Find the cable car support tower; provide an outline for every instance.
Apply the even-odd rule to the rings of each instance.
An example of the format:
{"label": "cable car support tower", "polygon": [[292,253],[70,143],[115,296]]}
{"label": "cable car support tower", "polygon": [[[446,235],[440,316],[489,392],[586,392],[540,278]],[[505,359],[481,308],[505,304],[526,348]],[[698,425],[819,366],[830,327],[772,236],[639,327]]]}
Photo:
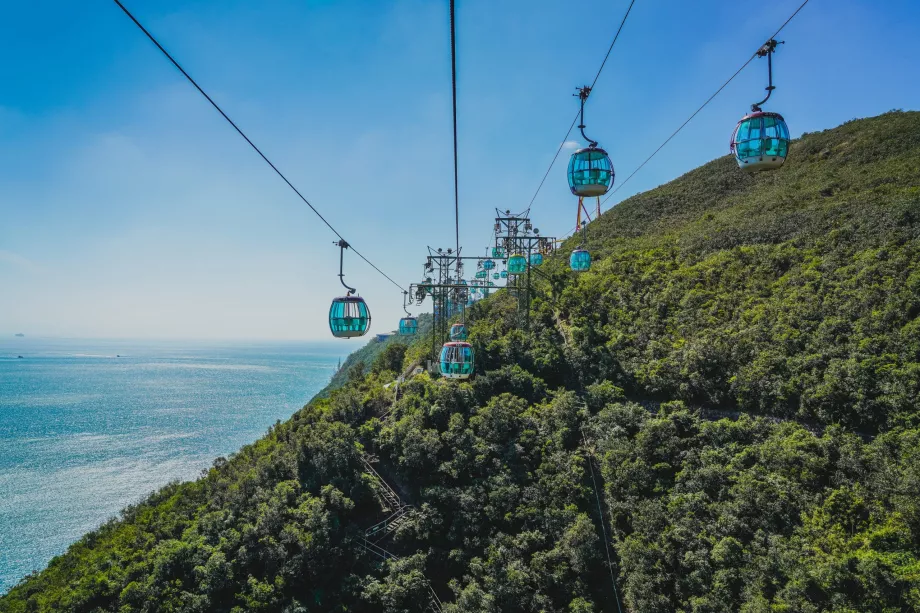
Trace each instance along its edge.
{"label": "cable car support tower", "polygon": [[497,209],[494,227],[495,235],[495,248],[507,255],[507,270],[512,277],[506,287],[518,297],[518,308],[523,317],[525,329],[529,329],[530,321],[530,309],[533,295],[532,276],[535,268],[541,264],[544,256],[550,255],[555,251],[556,238],[541,236],[538,229],[534,228],[529,217],[529,208],[521,213],[512,214],[509,209],[503,212]]}

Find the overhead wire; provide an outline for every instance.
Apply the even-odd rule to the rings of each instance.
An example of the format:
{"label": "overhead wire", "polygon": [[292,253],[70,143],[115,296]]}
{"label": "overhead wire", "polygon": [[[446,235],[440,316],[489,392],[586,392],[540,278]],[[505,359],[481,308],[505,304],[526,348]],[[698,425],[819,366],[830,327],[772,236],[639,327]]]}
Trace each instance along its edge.
{"label": "overhead wire", "polygon": [[[120,0],[112,0],[146,36],[214,108],[270,167],[319,218],[340,240],[345,241],[344,237],[331,224],[308,200],[258,147],[188,73],[178,62],[140,22],[124,5]],[[357,250],[348,242],[350,249],[376,271],[402,291],[405,291],[403,287]]]}
{"label": "overhead wire", "polygon": [[596,498],[599,517],[601,525],[609,571],[617,606],[618,613],[622,613],[622,609],[620,605],[620,600],[615,577],[606,526],[606,520],[604,514],[600,496],[597,485],[593,463],[594,463],[594,454],[589,446],[587,437],[582,427],[583,444],[588,454],[588,462],[594,491]]}
{"label": "overhead wire", "polygon": [[[611,192],[602,200],[602,204],[606,202],[615,194],[672,140],[694,118],[750,64],[758,56],[757,51],[726,81],[686,120],[647,158],[623,181]],[[811,0],[805,0],[768,40],[775,38],[808,3]]]}
{"label": "overhead wire", "polygon": [[459,277],[461,267],[459,233],[459,193],[458,170],[458,148],[457,125],[457,87],[456,64],[456,37],[455,14],[455,0],[449,0],[450,28],[451,64],[452,89],[453,133],[454,179],[455,213],[455,230],[457,265],[457,272]]}
{"label": "overhead wire", "polygon": [[[556,162],[572,131],[578,121],[579,113],[576,113],[568,129],[546,171],[537,189],[528,206],[529,209],[533,204],[541,190],[548,176]],[[636,0],[631,0],[626,12],[621,21],[614,37],[600,66],[589,89],[593,90],[608,60]]]}

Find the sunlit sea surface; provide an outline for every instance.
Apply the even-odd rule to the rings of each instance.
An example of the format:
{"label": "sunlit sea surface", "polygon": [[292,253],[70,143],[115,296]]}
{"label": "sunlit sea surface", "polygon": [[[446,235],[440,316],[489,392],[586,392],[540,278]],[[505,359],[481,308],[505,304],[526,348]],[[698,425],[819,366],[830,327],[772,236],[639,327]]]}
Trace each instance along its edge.
{"label": "sunlit sea surface", "polygon": [[126,506],[172,480],[194,479],[219,456],[225,456],[260,437],[274,421],[288,418],[328,382],[338,363],[355,345],[316,343],[235,343],[57,340],[13,337],[0,340],[0,594],[33,570],[40,569],[87,531],[92,530]]}

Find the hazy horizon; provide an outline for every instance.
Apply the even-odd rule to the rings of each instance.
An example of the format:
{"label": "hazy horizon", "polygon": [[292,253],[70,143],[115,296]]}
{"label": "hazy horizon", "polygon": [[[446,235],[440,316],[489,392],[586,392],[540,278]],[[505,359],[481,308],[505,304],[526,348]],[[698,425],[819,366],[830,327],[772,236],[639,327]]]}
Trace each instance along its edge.
{"label": "hazy horizon", "polygon": [[[370,333],[365,337],[349,339],[350,343],[327,337],[310,338],[304,337],[274,337],[214,336],[210,337],[202,336],[197,337],[163,336],[95,336],[31,333],[21,330],[16,332],[10,332],[0,331],[0,341],[22,338],[37,340],[60,340],[114,342],[128,341],[197,342],[239,342],[256,343],[260,342],[283,343],[300,343],[305,342],[340,346],[347,351],[349,344],[353,345],[356,350],[380,334],[388,334],[392,331]],[[17,337],[21,333],[23,337]]]}

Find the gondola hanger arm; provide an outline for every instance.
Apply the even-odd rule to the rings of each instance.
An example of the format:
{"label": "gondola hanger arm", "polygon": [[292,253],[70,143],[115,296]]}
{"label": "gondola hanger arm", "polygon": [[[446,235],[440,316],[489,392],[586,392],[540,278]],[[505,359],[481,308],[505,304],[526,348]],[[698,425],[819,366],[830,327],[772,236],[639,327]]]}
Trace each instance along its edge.
{"label": "gondola hanger arm", "polygon": [[766,88],[767,94],[765,98],[759,102],[752,104],[752,112],[761,112],[761,106],[767,102],[776,88],[773,84],[772,77],[772,55],[775,51],[778,44],[784,44],[785,41],[777,41],[771,38],[756,52],[756,57],[767,57],[768,63],[768,85]]}
{"label": "gondola hanger arm", "polygon": [[589,96],[592,88],[586,85],[578,89],[577,93],[572,95],[579,97],[581,105],[580,110],[580,123],[578,127],[584,139],[589,142],[589,146],[594,149],[599,143],[590,138],[585,134],[584,130],[586,126],[584,122],[584,106]]}
{"label": "gondola hanger arm", "polygon": [[411,317],[411,313],[408,311],[407,307],[408,291],[403,290],[403,299],[404,297],[403,306],[405,313],[406,311],[407,316]]}
{"label": "gondola hanger arm", "polygon": [[340,247],[340,271],[338,275],[340,279],[341,284],[348,290],[347,295],[350,296],[356,293],[356,289],[347,285],[344,281],[343,263],[344,261],[344,250],[349,248],[350,245],[343,239],[342,239],[333,243]]}

